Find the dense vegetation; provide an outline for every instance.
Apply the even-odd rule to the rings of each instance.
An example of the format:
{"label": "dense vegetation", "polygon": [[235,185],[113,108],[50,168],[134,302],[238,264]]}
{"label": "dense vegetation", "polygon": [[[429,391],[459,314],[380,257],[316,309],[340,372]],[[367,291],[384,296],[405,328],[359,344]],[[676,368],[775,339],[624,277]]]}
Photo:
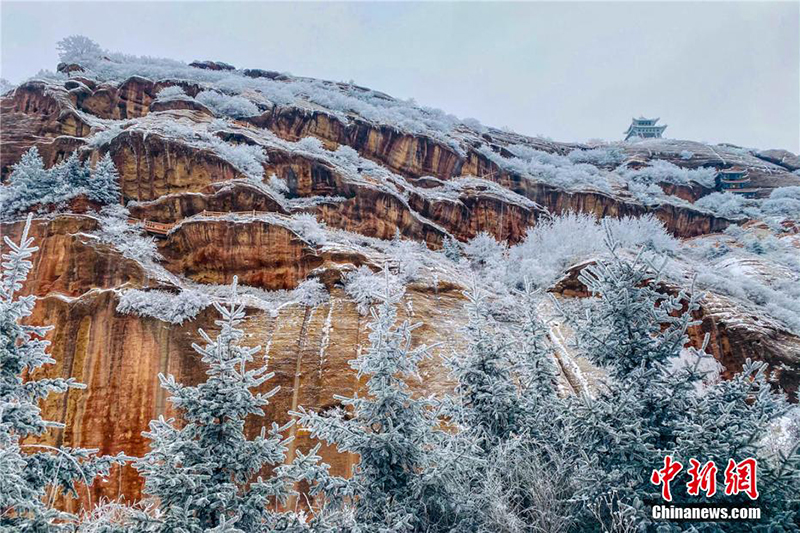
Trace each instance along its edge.
{"label": "dense vegetation", "polygon": [[[0,526],[13,532],[62,530],[167,532],[348,531],[358,532],[511,531],[620,531],[654,527],[711,531],[797,531],[800,508],[800,443],[796,432],[780,443],[771,438],[775,421],[789,412],[789,403],[770,387],[766,364],[748,361],[741,373],[728,380],[715,379],[702,349],[688,348],[687,329],[698,300],[695,293],[666,294],[657,289],[660,272],[655,255],[642,252],[632,259],[621,254],[611,224],[603,225],[607,257],[582,271],[581,280],[598,299],[585,316],[566,314],[583,353],[607,374],[601,386],[590,394],[566,395],[559,392],[557,370],[536,308],[542,297],[528,281],[505,302],[514,319],[498,322],[480,285],[467,292],[467,351],[447,358],[456,386],[449,397],[416,397],[407,386],[430,351],[411,342],[416,323],[398,322],[395,310],[404,293],[402,279],[386,270],[381,275],[358,273],[364,304],[371,313],[369,345],[351,365],[368,384],[365,396],[335,397],[341,407],[322,413],[301,409],[291,421],[309,429],[314,438],[360,457],[349,479],[332,476],[314,449],[286,460],[285,428],[264,421],[262,433],[252,440],[244,435],[244,417],[261,416],[271,394],[253,391],[272,376],[253,363],[258,349],[239,346],[244,307],[237,302],[236,282],[225,306],[215,302],[221,331],[215,339],[200,331],[206,346],[194,346],[207,367],[208,381],[190,388],[163,374],[160,381],[180,414],[180,420],[154,420],[147,435],[152,451],[133,463],[144,478],[148,504],[136,507],[112,505],[80,518],[56,511],[47,492],[98,476],[125,457],[95,457],[91,451],[55,447],[27,454],[23,439],[48,427],[35,404],[49,392],[62,392],[76,383],[59,380],[22,381],[23,371],[53,362],[40,338],[44,329],[19,325],[35,305],[33,297],[16,296],[31,267],[32,239],[27,237],[30,217],[19,243],[4,239],[11,251],[4,255],[0,318],[3,324],[0,456],[2,491]],[[766,515],[759,523],[652,523],[647,502],[657,501],[660,489],[648,479],[666,454],[687,465],[692,457],[724,464],[727,460],[758,459],[760,504]],[[300,481],[308,488],[311,508],[303,512],[294,497]],[[701,502],[680,483],[671,487],[676,502]],[[471,258],[490,267],[484,245]],[[742,494],[724,500],[746,506],[750,501]],[[262,478],[264,465],[273,466],[270,477]]]}

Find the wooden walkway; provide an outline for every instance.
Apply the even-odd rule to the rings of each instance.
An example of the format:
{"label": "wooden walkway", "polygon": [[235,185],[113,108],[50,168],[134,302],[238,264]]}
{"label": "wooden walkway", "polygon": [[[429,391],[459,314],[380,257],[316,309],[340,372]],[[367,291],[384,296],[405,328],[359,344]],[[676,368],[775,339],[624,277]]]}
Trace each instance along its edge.
{"label": "wooden walkway", "polygon": [[[129,218],[128,222],[133,224],[142,223],[144,229],[147,233],[164,237],[178,224],[176,223],[164,223],[134,218]],[[269,214],[269,212],[256,211],[232,212],[218,212],[205,210],[192,216],[219,217],[233,214],[234,215],[246,216],[249,215],[254,217],[260,214]]]}

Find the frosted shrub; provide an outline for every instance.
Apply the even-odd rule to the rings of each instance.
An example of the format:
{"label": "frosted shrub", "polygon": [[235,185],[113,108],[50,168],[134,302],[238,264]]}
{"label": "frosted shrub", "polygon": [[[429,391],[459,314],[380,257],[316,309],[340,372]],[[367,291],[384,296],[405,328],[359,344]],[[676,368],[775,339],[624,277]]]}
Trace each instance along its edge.
{"label": "frosted shrub", "polygon": [[243,144],[230,144],[214,137],[208,141],[214,151],[224,159],[230,163],[248,177],[261,180],[264,172],[263,165],[267,160],[267,156],[263,148],[259,146]]}
{"label": "frosted shrub", "polygon": [[783,187],[774,189],[771,193],[769,198],[763,201],[759,207],[764,214],[791,218],[795,220],[800,220],[800,186],[793,186],[791,187]]}
{"label": "frosted shrub", "polygon": [[485,232],[481,232],[467,243],[463,246],[464,254],[473,268],[479,271],[494,271],[501,268],[505,260],[506,245],[498,241],[491,235]]}
{"label": "frosted shrub", "polygon": [[[580,261],[602,255],[606,250],[602,243],[604,233],[599,221],[591,215],[569,213],[539,223],[529,230],[524,241],[509,250],[509,259],[508,282],[520,287],[523,279],[527,278],[538,286],[549,286],[569,267]],[[621,219],[608,218],[604,220],[618,244],[628,249],[636,251],[643,247],[659,253],[674,253],[677,249],[677,241],[667,233],[662,223],[650,214],[642,217],[625,217]]]}
{"label": "frosted shrub", "polygon": [[478,119],[468,117],[462,120],[463,124],[475,132],[481,134],[486,132],[489,129],[481,123]]}
{"label": "frosted shrub", "polygon": [[280,178],[274,173],[270,175],[268,183],[269,187],[277,194],[282,196],[289,193],[289,187],[285,179]]}
{"label": "frosted shrub", "polygon": [[112,141],[124,131],[128,127],[135,123],[130,119],[129,121],[118,121],[109,126],[94,133],[88,140],[88,145],[94,148],[98,148],[104,146]]}
{"label": "frosted shrub", "polygon": [[116,309],[120,313],[152,317],[173,324],[182,324],[186,321],[194,319],[198,313],[213,303],[205,293],[196,290],[186,289],[177,294],[156,290],[145,291],[134,289],[123,291]]}
{"label": "frosted shrub", "polygon": [[321,141],[317,138],[308,136],[301,139],[296,142],[295,145],[299,149],[307,151],[313,154],[318,154],[326,152]]}
{"label": "frosted shrub", "polygon": [[391,262],[396,271],[401,283],[406,284],[416,280],[419,276],[423,265],[422,255],[428,250],[422,243],[412,240],[402,239],[398,232],[388,247],[387,252]]}
{"label": "frosted shrub", "polygon": [[665,196],[662,188],[655,184],[645,184],[633,181],[629,181],[627,185],[628,190],[631,195],[646,206],[656,206],[660,204]]}
{"label": "frosted shrub", "polygon": [[201,91],[195,98],[195,99],[210,109],[216,114],[234,118],[241,118],[260,114],[258,107],[248,99],[238,96],[231,96],[215,91]]}
{"label": "frosted shrub", "polygon": [[605,146],[587,150],[583,150],[577,149],[570,152],[567,156],[572,163],[588,163],[597,166],[615,166],[624,161],[624,152],[618,147]]}
{"label": "frosted shrub", "polygon": [[129,211],[121,205],[110,205],[102,209],[99,219],[100,225],[98,236],[102,241],[115,247],[125,257],[147,265],[160,259],[156,244],[152,237],[142,235],[140,226],[128,223]]}
{"label": "frosted shrub", "polygon": [[624,169],[620,171],[620,174],[627,179],[646,184],[657,183],[663,182],[681,185],[687,185],[694,181],[707,188],[713,188],[715,185],[716,169],[709,167],[703,167],[696,169],[688,169],[677,166],[667,161],[658,159],[649,162],[648,166],[638,169]]}
{"label": "frosted shrub", "polygon": [[292,217],[289,223],[291,229],[300,236],[312,244],[317,245],[323,245],[327,240],[327,231],[324,223],[320,223],[314,215],[309,213],[301,213]]}
{"label": "frosted shrub", "polygon": [[346,273],[343,277],[345,292],[349,296],[356,302],[358,312],[362,315],[367,315],[371,305],[379,300],[381,296],[386,290],[387,284],[391,292],[399,290],[401,286],[396,277],[390,274],[385,270],[381,274],[376,274],[366,266],[362,266],[357,269]]}
{"label": "frosted shrub", "polygon": [[640,248],[661,254],[673,254],[678,250],[679,241],[667,232],[663,223],[653,215],[649,214],[639,217],[605,218],[604,222],[618,244],[624,248],[635,250]]}
{"label": "frosted shrub", "polygon": [[477,151],[505,170],[540,181],[565,188],[579,186],[591,186],[601,190],[609,190],[609,184],[607,178],[593,165],[586,163],[574,163],[568,157],[557,154],[553,154],[522,145],[511,145],[506,148],[512,153],[513,157],[504,157],[497,153],[487,146],[483,145]]}
{"label": "frosted shrub", "polygon": [[157,98],[161,100],[178,99],[187,97],[186,93],[182,87],[178,85],[173,85],[162,88],[157,94]]}
{"label": "frosted shrub", "polygon": [[748,211],[746,208],[749,203],[746,199],[739,195],[728,192],[714,192],[699,199],[695,202],[695,206],[705,209],[720,217],[736,219],[747,215]]}
{"label": "frosted shrub", "polygon": [[309,307],[314,307],[328,301],[329,295],[324,285],[316,278],[303,281],[292,293],[292,300],[301,305]]}

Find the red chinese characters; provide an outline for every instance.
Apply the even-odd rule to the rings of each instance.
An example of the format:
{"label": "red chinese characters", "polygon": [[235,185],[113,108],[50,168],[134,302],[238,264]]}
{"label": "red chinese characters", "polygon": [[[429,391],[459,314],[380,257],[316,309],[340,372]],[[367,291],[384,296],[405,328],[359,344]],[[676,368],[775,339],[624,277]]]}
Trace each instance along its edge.
{"label": "red chinese characters", "polygon": [[662,484],[662,498],[667,501],[672,501],[672,497],[670,489],[670,483],[683,468],[682,464],[673,460],[671,456],[667,455],[664,459],[664,467],[659,470],[653,470],[651,477],[651,482],[655,485]]}
{"label": "red chinese characters", "polygon": [[757,461],[753,458],[747,458],[738,463],[732,459],[730,459],[724,473],[725,479],[725,495],[735,495],[744,492],[750,499],[754,500],[758,498],[759,494],[757,488]]}
{"label": "red chinese characters", "polygon": [[[730,458],[724,472],[724,494],[729,497],[742,493],[746,494],[750,499],[755,500],[759,497],[757,486],[757,460],[753,458],[747,458],[739,462]],[[687,471],[690,479],[686,485],[688,496],[698,496],[702,493],[709,498],[714,496],[717,491],[717,477],[718,469],[714,461],[708,461],[704,464],[694,458],[689,458],[690,466]],[[661,486],[663,500],[672,501],[672,495],[670,484],[683,469],[683,465],[670,455],[664,457],[664,468],[652,471],[650,480],[652,484]]]}
{"label": "red chinese characters", "polygon": [[689,460],[691,466],[687,472],[691,476],[691,480],[687,484],[687,491],[689,495],[698,496],[701,490],[705,493],[706,497],[712,497],[716,492],[716,476],[718,469],[713,461],[708,461],[701,468],[700,462],[693,458]]}

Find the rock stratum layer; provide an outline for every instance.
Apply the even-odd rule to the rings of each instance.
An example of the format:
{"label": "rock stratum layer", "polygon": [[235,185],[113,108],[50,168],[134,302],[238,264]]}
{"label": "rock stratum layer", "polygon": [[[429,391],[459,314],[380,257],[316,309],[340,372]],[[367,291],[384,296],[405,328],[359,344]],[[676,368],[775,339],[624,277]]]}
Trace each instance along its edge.
{"label": "rock stratum layer", "polygon": [[[227,285],[236,274],[242,284],[267,291],[290,290],[311,276],[320,279],[330,291],[330,301],[317,306],[285,305],[275,313],[255,305],[248,308],[246,343],[262,346],[276,377],[263,388],[282,387],[267,409],[267,418],[285,423],[288,411],[300,405],[322,409],[333,407],[333,394],[350,392],[359,385],[348,364],[366,344],[366,320],[340,286],[341,273],[364,264],[377,269],[386,258],[369,245],[371,239],[392,239],[396,233],[436,250],[447,235],[464,242],[483,232],[514,245],[543,218],[570,211],[611,218],[653,213],[674,236],[685,239],[718,232],[735,223],[684,203],[642,204],[624,191],[560,186],[521,175],[498,164],[488,153],[505,154],[510,144],[558,155],[589,147],[534,139],[495,130],[461,132],[454,143],[435,135],[412,133],[353,114],[345,117],[314,106],[259,104],[260,114],[229,121],[212,136],[228,146],[249,146],[264,149],[263,178],[255,179],[204,136],[185,135],[187,128],[207,128],[215,119],[214,112],[193,99],[202,89],[199,83],[131,77],[118,83],[97,81],[77,67],[66,81],[28,81],[0,100],[3,180],[25,151],[36,145],[49,167],[77,151],[82,159],[94,161],[109,152],[119,172],[122,193],[132,218],[160,223],[171,229],[157,239],[161,270],[156,272],[96,237],[99,221],[91,204],[79,213],[61,213],[35,218],[32,233],[39,247],[25,291],[39,299],[30,323],[55,325],[48,336],[56,363],[47,373],[74,377],[88,386],[48,400],[43,408],[48,419],[66,423],[66,429],[45,435],[43,442],[99,448],[103,452],[143,456],[148,445],[142,434],[151,418],[174,414],[158,384],[158,373],[169,373],[190,385],[204,378],[204,370],[190,344],[200,341],[197,328],[214,333],[215,310],[209,306],[192,321],[177,324],[115,311],[122,291],[134,288],[179,292],[181,284]],[[697,344],[702,333],[712,334],[711,351],[731,373],[748,357],[758,357],[776,366],[800,363],[799,339],[778,326],[730,314],[733,304],[711,297],[701,311],[702,326],[692,337]],[[433,282],[412,283],[405,296],[402,316],[425,324],[416,331],[415,342],[431,344],[443,339],[457,339],[464,320],[462,286],[442,269]],[[745,165],[762,188],[797,184],[792,155],[768,150],[757,157],[716,151],[698,143],[690,143],[694,156],[687,161],[677,155],[684,143],[663,158],[689,167]],[[103,498],[140,498],[142,485],[134,469],[125,466],[65,507]],[[330,243],[313,243],[291,224],[298,213],[309,213],[342,239]],[[440,364],[432,360],[424,365],[419,390],[445,392],[449,379]],[[691,201],[708,192],[699,185],[680,187],[664,183],[667,192]],[[354,458],[323,450],[335,473],[346,474]],[[181,85],[188,98],[163,101],[157,91],[171,85]],[[22,228],[20,220],[3,222],[2,233],[15,240]],[[579,295],[581,288],[567,279],[556,290],[563,297]],[[288,77],[254,69],[244,76],[281,81]],[[779,384],[796,391],[798,375],[785,371]],[[272,174],[287,184],[282,192],[267,186]],[[625,157],[652,158],[632,144]],[[292,446],[306,448],[311,443],[301,430]],[[326,151],[343,147],[353,150],[345,160]],[[310,136],[322,149],[303,143]],[[180,135],[170,126],[182,124]]]}

